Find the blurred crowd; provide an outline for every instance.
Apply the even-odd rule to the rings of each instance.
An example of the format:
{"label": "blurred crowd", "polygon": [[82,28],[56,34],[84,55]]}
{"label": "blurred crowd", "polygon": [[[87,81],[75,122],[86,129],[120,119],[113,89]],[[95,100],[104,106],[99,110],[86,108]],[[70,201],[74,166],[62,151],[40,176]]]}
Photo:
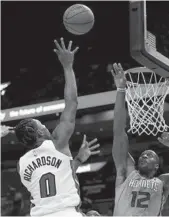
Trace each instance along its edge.
{"label": "blurred crowd", "polygon": [[[24,200],[21,192],[16,191],[16,189],[12,187],[10,187],[8,194],[1,197],[1,216],[30,216],[30,211],[29,213],[30,207],[30,203],[28,200]],[[113,212],[114,202],[113,198],[111,201],[110,199],[106,201],[107,200],[100,202],[102,203],[93,204],[93,202],[91,199],[84,197],[82,203],[81,207],[81,211],[84,213],[90,212],[91,210],[95,210],[101,214],[105,216],[113,216]],[[162,211],[162,216],[168,216],[169,214],[169,197],[165,204]]]}
{"label": "blurred crowd", "polygon": [[[22,193],[17,191],[15,188],[11,187],[10,186],[8,193],[5,195],[1,197],[1,216],[30,216],[30,203],[28,200],[24,200],[23,198],[23,194]],[[112,201],[109,201],[108,206],[105,207],[105,204],[101,204],[93,206],[93,201],[88,198],[86,198],[84,197],[80,208],[83,213],[87,213],[94,209],[95,211],[99,213],[101,211],[105,213],[105,210],[104,210],[106,207],[106,214],[104,215],[111,216],[112,216],[113,212]],[[103,209],[102,211],[102,207],[103,205]]]}
{"label": "blurred crowd", "polygon": [[23,197],[21,192],[19,192],[14,188],[10,186],[8,191],[6,195],[1,196],[1,215],[4,216],[23,216],[28,214],[26,212],[25,214],[24,206],[24,202]]}

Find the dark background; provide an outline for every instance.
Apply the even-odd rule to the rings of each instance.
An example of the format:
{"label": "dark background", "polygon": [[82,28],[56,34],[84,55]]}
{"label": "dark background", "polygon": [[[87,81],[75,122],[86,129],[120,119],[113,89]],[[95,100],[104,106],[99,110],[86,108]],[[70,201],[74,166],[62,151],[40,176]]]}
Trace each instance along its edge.
{"label": "dark background", "polygon": [[[112,78],[107,69],[108,65],[117,62],[121,62],[125,70],[130,67],[139,66],[130,56],[129,41],[129,2],[83,2],[91,8],[95,16],[95,23],[93,29],[85,35],[77,36],[70,33],[65,29],[62,20],[64,11],[71,5],[75,3],[84,3],[82,2],[47,2],[2,2],[2,75],[1,82],[11,81],[11,85],[7,89],[5,96],[2,97],[2,109],[25,105],[55,99],[63,99],[63,92],[64,82],[63,71],[58,60],[53,52],[54,45],[53,40],[64,36],[66,42],[73,40],[75,46],[79,46],[80,50],[76,56],[74,67],[76,75],[79,95],[83,95],[112,90]],[[162,52],[169,56],[169,52],[164,39],[161,43],[161,39],[168,37],[167,29],[169,25],[167,21],[168,15],[167,10],[169,7],[169,3],[165,2],[148,2],[148,9],[151,19],[148,19],[148,27],[157,37]]]}

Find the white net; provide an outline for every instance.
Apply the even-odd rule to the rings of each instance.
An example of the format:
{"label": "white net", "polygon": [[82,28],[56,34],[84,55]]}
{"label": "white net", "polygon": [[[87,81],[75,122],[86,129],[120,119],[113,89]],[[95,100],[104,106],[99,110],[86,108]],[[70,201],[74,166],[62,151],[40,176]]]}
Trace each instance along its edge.
{"label": "white net", "polygon": [[168,128],[163,117],[164,109],[164,101],[166,96],[169,92],[169,80],[165,79],[166,78],[161,77],[154,72],[144,67],[139,67],[137,68],[130,69],[125,72],[127,82],[126,99],[128,106],[128,110],[130,118],[130,127],[129,132],[141,134],[145,133],[148,135],[152,135],[156,136],[158,132],[165,132]]}

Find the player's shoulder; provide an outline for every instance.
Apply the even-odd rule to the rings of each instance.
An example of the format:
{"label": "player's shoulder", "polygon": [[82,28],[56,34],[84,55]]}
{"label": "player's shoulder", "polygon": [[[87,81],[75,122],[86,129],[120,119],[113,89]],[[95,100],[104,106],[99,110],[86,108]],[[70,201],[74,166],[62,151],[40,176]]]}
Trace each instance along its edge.
{"label": "player's shoulder", "polygon": [[63,156],[67,158],[68,156],[68,158],[72,158],[71,151],[70,153],[69,145],[65,146],[63,146],[63,148],[59,146],[58,147],[58,143],[57,140],[53,139],[52,140],[48,140],[44,141],[42,145],[41,144],[41,148],[44,148],[49,150],[50,149],[58,153],[58,154]]}
{"label": "player's shoulder", "polygon": [[72,156],[71,152],[69,148],[69,146],[63,146],[63,148],[60,148],[57,144],[57,140],[53,139],[49,140],[45,140],[41,145],[40,147],[39,145],[39,151],[44,152],[42,153],[47,153],[51,154],[49,153],[53,154],[54,153],[63,159],[67,159],[71,160],[73,159]]}
{"label": "player's shoulder", "polygon": [[[46,140],[44,140],[38,147],[27,150],[24,154],[20,157],[19,162],[25,161],[27,159],[31,159],[31,157],[36,155],[37,152],[40,152],[45,149],[48,151],[50,150],[52,146],[50,145],[50,141]],[[44,145],[45,143],[45,147]]]}
{"label": "player's shoulder", "polygon": [[29,150],[28,150],[20,157],[18,162],[19,162],[24,159],[28,157],[30,154],[32,150],[33,149]]}
{"label": "player's shoulder", "polygon": [[65,148],[61,150],[58,148],[57,147],[57,141],[53,140],[44,140],[41,144],[41,145],[36,148],[30,150],[23,155],[20,159],[21,162],[29,160],[31,160],[32,156],[34,159],[34,157],[44,155],[57,155],[63,159],[63,158],[66,159],[66,158],[70,160],[72,160],[72,156],[70,150]]}
{"label": "player's shoulder", "polygon": [[164,184],[163,180],[159,177],[154,177],[154,179],[157,183],[161,183]]}
{"label": "player's shoulder", "polygon": [[139,171],[135,169],[126,177],[126,181],[125,179],[126,182],[131,180],[132,179],[139,177]]}
{"label": "player's shoulder", "polygon": [[139,171],[135,169],[132,171],[131,172],[126,178],[126,179],[130,179],[134,177],[139,175]]}

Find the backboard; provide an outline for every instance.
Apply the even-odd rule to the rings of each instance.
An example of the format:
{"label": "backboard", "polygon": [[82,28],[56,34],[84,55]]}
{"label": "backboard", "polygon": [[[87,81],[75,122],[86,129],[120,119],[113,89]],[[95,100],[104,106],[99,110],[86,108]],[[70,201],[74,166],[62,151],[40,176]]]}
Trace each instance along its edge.
{"label": "backboard", "polygon": [[[169,77],[169,56],[167,56],[167,52],[163,51],[163,46],[159,46],[159,37],[157,41],[157,34],[155,34],[155,28],[153,28],[154,32],[152,34],[153,20],[152,18],[150,23],[149,15],[150,16],[152,16],[152,13],[148,13],[148,11],[151,12],[149,11],[147,5],[150,4],[145,2],[147,1],[130,1],[129,9],[130,11],[130,48],[131,56],[138,62],[144,66],[152,70],[156,73],[164,77]],[[157,19],[163,15],[160,15],[166,12],[164,11],[160,12],[155,15]],[[157,3],[153,3],[156,4],[156,10],[161,10],[159,9]],[[151,11],[154,10],[154,7],[151,7]],[[163,24],[156,23],[156,25],[161,25]],[[161,23],[165,22],[165,18],[163,22]],[[158,2],[159,4],[162,2]],[[159,31],[158,34],[159,36]],[[158,48],[160,47],[161,49]]]}

